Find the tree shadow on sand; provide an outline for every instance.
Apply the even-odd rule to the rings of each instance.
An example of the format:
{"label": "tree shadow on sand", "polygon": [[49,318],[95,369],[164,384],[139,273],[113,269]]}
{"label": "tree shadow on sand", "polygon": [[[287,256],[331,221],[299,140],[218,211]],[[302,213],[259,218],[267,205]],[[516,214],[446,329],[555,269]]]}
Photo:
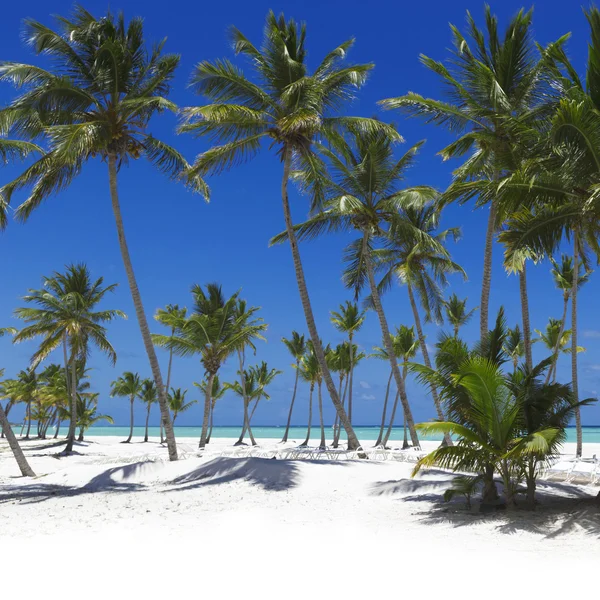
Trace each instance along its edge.
{"label": "tree shadow on sand", "polygon": [[371,489],[371,495],[396,497],[403,502],[427,503],[428,505],[419,518],[421,522],[434,525],[449,524],[455,527],[469,527],[481,522],[495,523],[497,532],[510,535],[521,532],[535,533],[546,538],[555,538],[581,530],[600,539],[600,502],[596,496],[597,490],[591,492],[586,488],[568,484],[539,480],[537,488],[537,495],[538,504],[535,511],[527,510],[524,498],[515,510],[503,510],[490,513],[479,513],[479,503],[473,498],[471,510],[467,509],[464,499],[459,497],[447,503],[443,501],[443,492],[451,486],[454,475],[443,471],[429,470],[418,478],[376,482]]}
{"label": "tree shadow on sand", "polygon": [[[300,477],[300,469],[297,461],[289,460],[278,460],[259,458],[236,458],[220,457],[202,465],[190,472],[173,479],[170,483],[173,487],[166,491],[170,492],[187,490],[200,487],[218,485],[238,480],[245,481],[269,491],[283,491],[293,488],[298,484]],[[305,460],[304,464],[344,466],[344,462],[332,461],[313,461]]]}

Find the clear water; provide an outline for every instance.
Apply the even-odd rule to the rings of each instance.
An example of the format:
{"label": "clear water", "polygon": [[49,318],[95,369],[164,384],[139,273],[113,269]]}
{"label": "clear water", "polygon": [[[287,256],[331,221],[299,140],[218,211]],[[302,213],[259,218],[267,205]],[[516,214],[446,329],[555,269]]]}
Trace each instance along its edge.
{"label": "clear water", "polygon": [[[100,426],[89,428],[87,435],[94,436],[120,436],[127,437],[129,433],[129,427],[115,426]],[[284,427],[271,427],[256,426],[251,429],[255,437],[275,439],[280,439],[285,431]],[[379,432],[379,427],[371,426],[355,426],[355,431],[359,440],[376,440]],[[241,432],[241,427],[218,427],[213,428],[212,436],[216,438],[238,438]],[[199,438],[201,433],[201,427],[186,426],[184,427],[175,427],[175,435],[179,438]],[[589,443],[600,443],[600,427],[583,427],[583,441]],[[306,427],[291,427],[289,435],[289,440],[303,440],[306,435]],[[576,432],[574,427],[569,427],[567,431],[567,442],[576,442]],[[402,428],[395,428],[391,436],[392,440],[401,440],[403,436]],[[134,437],[144,437],[144,427],[134,427]],[[153,437],[159,437],[159,427],[149,427],[149,435]],[[317,438],[321,435],[319,427],[313,427],[311,431],[311,438]],[[441,436],[426,436],[420,435],[421,439],[428,440],[442,440]],[[333,432],[331,426],[326,428],[326,437],[331,439]]]}

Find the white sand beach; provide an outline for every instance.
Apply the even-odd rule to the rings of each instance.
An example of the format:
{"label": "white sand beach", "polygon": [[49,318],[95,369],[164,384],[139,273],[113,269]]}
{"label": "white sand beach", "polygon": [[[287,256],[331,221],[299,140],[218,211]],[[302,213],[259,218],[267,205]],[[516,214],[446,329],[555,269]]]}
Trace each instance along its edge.
{"label": "white sand beach", "polygon": [[[35,563],[35,578],[58,586],[49,593],[63,594],[67,564],[79,583],[99,592],[106,589],[149,593],[153,596],[213,589],[221,598],[240,593],[252,598],[291,598],[346,593],[363,596],[415,588],[422,598],[437,597],[461,575],[475,582],[510,569],[511,588],[527,589],[531,568],[543,573],[534,582],[554,591],[584,589],[594,581],[594,566],[600,558],[600,507],[594,499],[599,487],[539,482],[540,507],[534,512],[522,510],[486,515],[467,512],[462,501],[443,504],[441,496],[452,475],[433,470],[411,480],[411,464],[398,462],[274,460],[255,458],[196,457],[196,443],[180,441],[179,450],[185,459],[169,464],[166,449],[156,442],[123,444],[121,438],[101,437],[78,444],[74,457],[56,458],[58,448],[40,440],[22,443],[38,478],[21,478],[4,440],[0,446],[0,531],[3,571],[12,575],[2,579],[3,590],[22,591]],[[233,444],[233,440],[217,439],[212,449]],[[585,454],[600,454],[600,446],[589,445]],[[275,445],[275,440],[260,440],[260,445]],[[155,576],[138,577],[149,570]]]}

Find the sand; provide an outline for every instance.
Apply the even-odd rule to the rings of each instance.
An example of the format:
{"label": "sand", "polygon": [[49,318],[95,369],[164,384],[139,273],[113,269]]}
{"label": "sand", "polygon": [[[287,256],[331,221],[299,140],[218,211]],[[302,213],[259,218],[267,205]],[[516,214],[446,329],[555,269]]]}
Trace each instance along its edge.
{"label": "sand", "polygon": [[[56,458],[57,448],[36,440],[23,444],[38,478],[22,479],[4,441],[0,442],[0,526],[1,590],[23,593],[43,583],[44,597],[64,597],[70,572],[74,590],[83,589],[83,597],[119,598],[132,593],[149,598],[203,593],[219,598],[330,598],[334,595],[360,597],[414,592],[421,598],[459,597],[469,593],[493,598],[513,595],[515,590],[548,590],[554,594],[599,589],[596,566],[600,557],[600,505],[595,500],[599,487],[540,482],[540,507],[534,512],[521,510],[484,515],[468,512],[460,500],[444,505],[441,496],[452,475],[433,470],[411,480],[411,464],[394,462],[339,462],[197,457],[194,440],[180,440],[179,449],[185,459],[169,464],[165,449],[154,440],[149,443],[120,444],[120,439],[101,437],[77,446],[77,456]],[[600,454],[600,445],[587,445],[586,455]],[[231,445],[233,440],[218,439],[213,447]],[[260,445],[275,445],[275,440],[260,440]]]}

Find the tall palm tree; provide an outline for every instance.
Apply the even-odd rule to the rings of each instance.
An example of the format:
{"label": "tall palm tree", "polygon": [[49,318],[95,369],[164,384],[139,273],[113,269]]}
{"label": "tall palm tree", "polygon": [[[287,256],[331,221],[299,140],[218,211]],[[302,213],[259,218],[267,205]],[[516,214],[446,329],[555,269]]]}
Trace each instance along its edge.
{"label": "tall palm tree", "polygon": [[[388,403],[391,385],[393,377],[393,373],[390,368],[390,373],[387,382],[380,426],[378,436],[374,445],[376,447],[380,445],[383,438],[386,420]],[[371,358],[375,358],[389,363],[389,357],[385,348],[377,347],[373,347],[373,351],[370,355]],[[392,334],[392,342],[394,345],[395,339],[395,335]]]}
{"label": "tall palm tree", "polygon": [[282,338],[282,341],[294,359],[294,368],[296,373],[292,397],[285,430],[281,443],[285,443],[288,439],[291,422],[293,408],[296,396],[299,376],[299,367],[302,357],[306,351],[306,344],[304,335],[300,335],[297,331],[292,331],[292,339]]}
{"label": "tall palm tree", "polygon": [[307,346],[307,351],[301,361],[299,370],[300,376],[305,382],[309,383],[309,406],[306,438],[300,446],[308,446],[312,427],[313,399],[314,386],[318,385],[321,379],[320,365],[314,352],[312,341]]}
{"label": "tall palm tree", "polygon": [[180,130],[199,136],[208,136],[218,144],[196,158],[191,174],[218,173],[255,156],[266,141],[270,148],[276,148],[283,167],[281,190],[283,209],[300,297],[308,328],[329,394],[347,432],[350,446],[357,449],[359,443],[342,408],[333,380],[328,370],[313,314],[297,242],[293,229],[288,193],[289,173],[298,169],[311,174],[310,181],[297,180],[303,190],[310,190],[314,206],[323,201],[325,165],[314,150],[314,140],[338,137],[340,132],[352,127],[364,130],[390,130],[388,126],[375,120],[340,115],[345,104],[365,81],[373,65],[341,65],[353,43],[350,39],[329,52],[313,72],[309,73],[306,62],[306,28],[271,12],[267,16],[262,46],[258,48],[235,27],[231,31],[235,52],[251,60],[255,77],[247,78],[243,71],[227,60],[199,62],[192,75],[192,85],[197,92],[206,96],[213,104],[184,109],[185,121]]}
{"label": "tall palm tree", "polygon": [[164,39],[149,50],[143,35],[143,20],[137,17],[126,23],[124,16],[110,13],[98,19],[78,5],[70,18],[57,18],[58,32],[34,20],[25,21],[26,37],[36,53],[50,58],[50,68],[7,62],[0,63],[0,81],[12,82],[26,90],[0,112],[0,131],[17,132],[29,141],[47,140],[48,151],[13,181],[0,188],[1,207],[9,203],[14,192],[26,187],[31,188],[30,196],[17,208],[16,217],[24,221],[45,199],[68,186],[82,171],[84,164],[95,158],[107,164],[110,195],[121,253],[143,341],[157,387],[162,418],[165,428],[170,460],[177,460],[176,444],[169,417],[165,391],[155,350],[153,346],[125,235],[118,192],[118,171],[130,162],[142,157],[168,176],[185,182],[191,190],[208,197],[208,188],[200,177],[187,171],[189,165],[180,153],[150,133],[148,127],[153,116],[166,110],[176,111],[177,107],[166,98],[180,56],[163,53]]}
{"label": "tall palm tree", "polygon": [[[338,373],[339,380],[338,387],[338,393],[342,406],[345,406],[349,380],[350,364],[356,357],[351,357],[350,347],[347,342],[343,342],[334,348],[330,348],[326,357],[330,373]],[[338,448],[341,431],[339,424],[339,418],[337,412],[334,420],[333,431],[334,431],[332,448]]]}
{"label": "tall palm tree", "polygon": [[[158,309],[154,317],[156,321],[171,329],[171,336],[173,336],[177,328],[185,318],[188,310],[185,307],[180,309],[177,304],[173,305],[169,304],[163,309]],[[170,389],[171,376],[172,368],[173,350],[170,348],[166,385],[166,390]],[[163,434],[163,423],[161,418],[160,423],[160,443],[164,443]]]}
{"label": "tall palm tree", "polygon": [[[11,427],[3,407],[0,403],[0,427],[6,438],[22,475],[25,477],[36,477],[25,456]],[[0,328],[0,337],[4,335],[5,330]],[[0,377],[4,375],[4,370],[0,370]]]}
{"label": "tall palm tree", "polygon": [[169,406],[173,414],[173,426],[174,426],[177,416],[181,413],[186,411],[198,401],[194,400],[186,403],[185,398],[187,391],[180,388],[171,388],[168,398],[169,402]]}
{"label": "tall palm tree", "polygon": [[[348,301],[341,305],[339,311],[331,311],[331,321],[337,330],[348,335],[348,343],[352,348],[354,335],[358,332],[364,323],[366,316],[365,311],[361,311],[356,303]],[[352,363],[353,353],[349,353],[351,361],[350,366],[348,400],[348,418],[351,425],[352,423],[352,405],[354,364]]]}
{"label": "tall palm tree", "polygon": [[144,379],[141,384],[141,390],[140,388],[139,398],[146,404],[147,408],[145,426],[144,442],[148,442],[149,417],[152,405],[158,401],[157,391],[155,382],[151,379]]}
{"label": "tall palm tree", "polygon": [[[406,286],[425,366],[432,367],[427,345],[415,296],[419,297],[419,302],[424,312],[426,322],[442,323],[444,303],[442,288],[448,285],[447,274],[460,273],[466,278],[464,270],[452,260],[443,242],[451,235],[456,241],[460,233],[457,227],[437,232],[439,214],[435,207],[429,205],[421,208],[409,207],[405,208],[401,217],[407,226],[392,231],[383,249],[378,252],[379,268],[383,269],[384,273],[380,286],[382,292],[389,287],[394,277]],[[431,391],[438,417],[441,421],[445,418],[436,388],[432,386]],[[448,445],[452,444],[450,436],[446,435],[443,442]]]}
{"label": "tall palm tree", "polygon": [[[468,35],[463,35],[456,26],[451,25],[454,48],[449,66],[421,54],[421,62],[441,78],[447,90],[448,101],[431,99],[412,92],[400,97],[383,100],[380,104],[389,109],[400,109],[412,116],[421,117],[428,123],[444,126],[458,135],[457,139],[439,152],[444,160],[470,155],[455,172],[455,180],[443,201],[459,200],[464,203],[476,196],[469,187],[461,184],[473,179],[498,180],[510,165],[510,155],[514,141],[511,123],[516,119],[535,120],[539,115],[539,109],[548,99],[547,79],[543,77],[545,64],[545,55],[537,57],[531,30],[533,12],[521,10],[511,19],[502,38],[500,34],[497,19],[486,4],[485,11],[485,30],[480,29],[467,11]],[[488,196],[477,198],[476,207],[489,203],[489,212],[485,244],[482,288],[480,307],[480,334],[482,338],[487,334],[491,283],[493,238],[502,218],[497,198]],[[561,46],[567,37],[561,39],[554,45]]]}
{"label": "tall palm tree", "polygon": [[[403,382],[405,382],[408,374],[408,363],[415,356],[419,346],[418,339],[415,339],[414,331],[413,327],[408,327],[402,324],[396,331],[394,338],[394,352],[402,361],[403,368],[402,372]],[[390,417],[389,425],[385,435],[381,441],[382,445],[386,447],[392,432],[400,393],[397,392]],[[406,437],[407,419],[406,413],[404,413],[404,447],[408,447],[407,435]],[[406,394],[404,386],[400,392]]]}
{"label": "tall palm tree", "polygon": [[262,334],[267,326],[260,318],[254,316],[258,308],[252,308],[240,312],[239,299],[239,292],[226,299],[219,284],[211,283],[206,286],[206,292],[200,285],[194,285],[191,290],[194,301],[193,311],[177,329],[175,336],[152,334],[152,340],[160,347],[172,348],[175,354],[182,356],[199,355],[206,374],[207,382],[205,397],[203,423],[200,441],[200,449],[205,447],[208,431],[211,403],[211,393],[213,381],[222,365],[230,356],[237,353],[241,356],[241,350],[248,346],[253,347],[254,339],[263,339]]}
{"label": "tall palm tree", "polygon": [[222,398],[228,389],[225,385],[221,385],[218,375],[214,377],[211,390],[207,390],[207,380],[205,379],[200,383],[194,382],[194,385],[199,388],[202,393],[206,396],[207,392],[210,394],[211,400],[210,423],[206,443],[209,443],[212,436],[214,412],[216,402]]}
{"label": "tall palm tree", "polygon": [[444,304],[446,319],[453,328],[455,337],[457,337],[459,332],[460,327],[466,325],[477,309],[477,307],[467,311],[466,308],[467,298],[462,300],[458,298],[457,294],[453,293]]}
{"label": "tall palm tree", "polygon": [[[397,387],[402,388],[402,378],[393,352],[388,322],[381,303],[380,295],[375,279],[375,267],[373,257],[375,247],[393,231],[398,235],[411,236],[420,240],[421,232],[415,231],[410,223],[398,216],[399,212],[415,204],[421,204],[436,197],[436,191],[426,186],[402,187],[405,171],[412,163],[420,144],[413,146],[398,161],[394,158],[393,143],[401,139],[396,131],[367,131],[355,130],[348,140],[340,136],[330,142],[331,148],[321,147],[319,152],[331,162],[333,179],[329,184],[330,197],[320,211],[303,223],[293,228],[299,240],[311,239],[327,233],[339,231],[351,231],[358,237],[345,248],[345,259],[348,265],[344,275],[345,284],[358,296],[366,284],[369,288],[373,306],[377,314],[382,332],[384,346],[387,351]],[[413,444],[418,446],[418,438],[409,406],[404,406],[405,393],[400,395],[407,418]],[[290,238],[287,231],[273,238],[272,243],[278,243]],[[311,172],[302,172],[301,179],[310,180]]]}
{"label": "tall palm tree", "polygon": [[44,288],[40,290],[31,290],[23,299],[25,303],[35,306],[15,309],[15,315],[27,324],[16,334],[13,341],[17,343],[39,337],[43,337],[39,347],[33,355],[31,361],[31,368],[35,369],[49,354],[62,345],[65,371],[71,373],[68,387],[71,397],[70,411],[73,418],[70,423],[65,454],[71,453],[75,439],[77,416],[77,362],[86,358],[89,351],[89,343],[93,344],[108,356],[113,365],[116,361],[116,354],[106,336],[107,331],[103,324],[111,322],[117,317],[126,318],[125,314],[118,310],[94,310],[106,294],[114,290],[115,284],[103,288],[103,277],[94,281],[85,265],[68,265],[65,274],[55,272],[52,277],[43,277]]}
{"label": "tall palm tree", "polygon": [[134,421],[134,403],[137,398],[140,398],[143,388],[143,383],[138,373],[129,372],[125,372],[119,378],[111,383],[111,397],[128,397],[130,401],[130,429],[128,438],[123,443],[130,443],[133,435]]}
{"label": "tall palm tree", "polygon": [[[550,318],[544,332],[536,329],[535,331],[538,335],[538,338],[533,340],[535,342],[542,342],[547,349],[551,352],[551,360],[547,377],[548,381],[552,378],[552,382],[556,382],[558,353],[570,354],[573,350],[569,344],[571,337],[571,330],[564,330],[561,320]],[[577,346],[576,352],[585,352],[585,347]]]}

